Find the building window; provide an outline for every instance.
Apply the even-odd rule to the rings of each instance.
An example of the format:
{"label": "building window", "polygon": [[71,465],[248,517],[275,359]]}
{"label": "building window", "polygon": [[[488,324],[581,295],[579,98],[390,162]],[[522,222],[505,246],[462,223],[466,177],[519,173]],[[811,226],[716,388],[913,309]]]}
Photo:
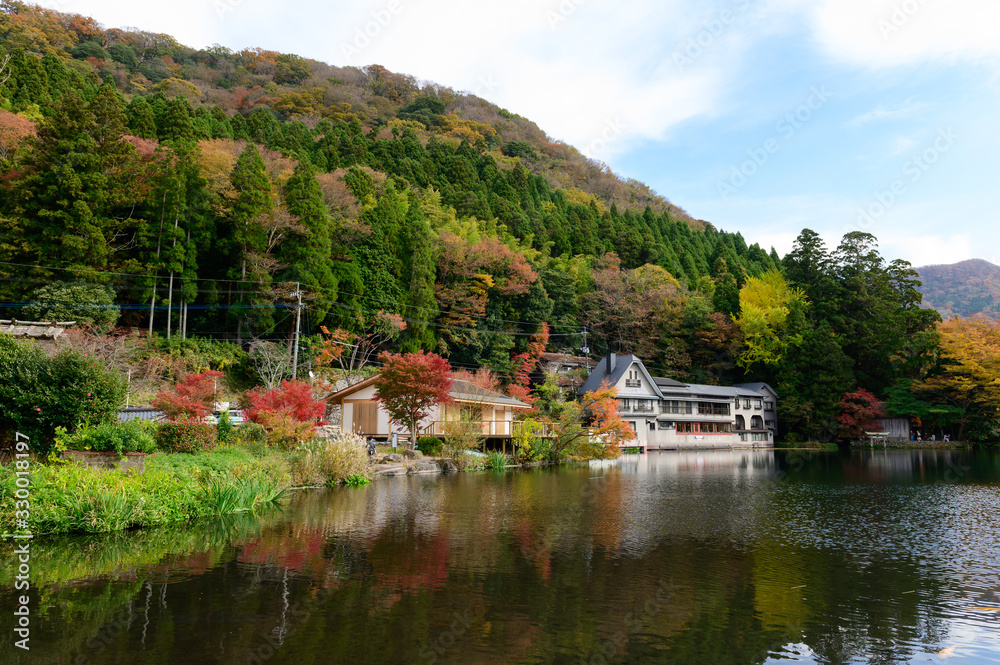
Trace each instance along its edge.
{"label": "building window", "polygon": [[671,421],[658,421],[658,428],[661,430],[674,430],[674,423]]}
{"label": "building window", "polygon": [[745,399],[744,402],[744,409],[749,410],[751,407],[751,400],[749,399]]}
{"label": "building window", "polygon": [[774,409],[774,403],[770,401],[765,401],[764,406],[765,410],[768,411],[773,411]]}
{"label": "building window", "polygon": [[701,423],[696,423],[697,431],[701,433],[712,434],[717,434],[732,433],[732,428],[731,423],[720,423],[705,422]]}
{"label": "building window", "polygon": [[759,416],[753,416],[751,419],[751,429],[756,430],[763,429],[763,419]]}
{"label": "building window", "polygon": [[628,411],[630,408],[630,399],[619,399],[619,407],[621,411]]}
{"label": "building window", "polygon": [[763,407],[763,401],[759,399],[758,398],[755,402],[754,406],[755,410],[761,410]]}
{"label": "building window", "polygon": [[639,374],[637,370],[630,370],[626,379],[626,387],[633,388],[641,388],[641,382],[639,379]]}
{"label": "building window", "polygon": [[698,411],[699,415],[730,415],[730,404],[724,404],[704,402],[698,402]]}
{"label": "building window", "polygon": [[660,403],[660,412],[666,414],[666,413],[677,414],[692,414],[692,403],[678,400],[665,400]]}
{"label": "building window", "polygon": [[743,415],[736,415],[736,430],[745,430],[746,428],[745,423],[745,419]]}
{"label": "building window", "polygon": [[740,398],[737,397],[735,400],[735,409],[740,409],[741,402]]}
{"label": "building window", "polygon": [[694,423],[688,422],[678,422],[676,425],[676,430],[678,434],[687,434],[694,433]]}

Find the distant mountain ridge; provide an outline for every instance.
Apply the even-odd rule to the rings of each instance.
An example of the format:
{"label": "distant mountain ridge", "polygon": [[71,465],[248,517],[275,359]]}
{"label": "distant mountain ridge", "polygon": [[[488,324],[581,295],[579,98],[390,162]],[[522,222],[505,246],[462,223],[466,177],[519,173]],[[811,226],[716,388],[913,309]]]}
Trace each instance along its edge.
{"label": "distant mountain ridge", "polygon": [[1000,267],[982,259],[973,259],[953,264],[924,266],[916,269],[924,285],[919,289],[924,296],[924,303],[936,310],[946,319],[956,316],[966,317],[981,313],[994,317],[1000,318]]}

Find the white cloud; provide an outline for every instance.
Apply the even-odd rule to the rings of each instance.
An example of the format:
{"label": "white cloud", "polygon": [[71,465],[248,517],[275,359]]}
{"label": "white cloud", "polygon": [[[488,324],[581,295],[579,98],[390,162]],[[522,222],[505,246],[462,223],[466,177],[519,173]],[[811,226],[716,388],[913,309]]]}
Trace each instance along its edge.
{"label": "white cloud", "polygon": [[751,238],[745,238],[749,244],[758,243],[761,247],[767,251],[774,247],[779,256],[783,257],[791,251],[798,233],[788,232],[779,232],[777,233],[770,233],[756,234]]}
{"label": "white cloud", "polygon": [[210,45],[220,39],[213,32],[219,20],[219,13],[213,4],[237,4],[239,0],[216,0],[186,1],[170,3],[145,3],[128,0],[47,0],[38,3],[42,6],[66,13],[77,13],[91,16],[108,27],[136,27],[146,31],[171,35],[181,43],[198,48]]}
{"label": "white cloud", "polygon": [[[469,3],[464,0],[438,0],[432,12],[405,4],[397,22],[355,60],[380,63],[391,69],[406,72],[462,90],[476,91],[484,80],[500,82],[481,96],[533,120],[557,139],[565,140],[592,157],[606,161],[641,140],[662,138],[681,122],[719,109],[728,77],[735,75],[733,50],[743,47],[735,20],[686,68],[677,69],[673,55],[704,30],[705,17],[685,14],[691,4],[674,0],[662,3],[646,0],[612,8],[585,0],[567,0],[539,3],[535,0],[513,0],[508,3]],[[353,35],[357,27],[348,19],[333,41],[328,40],[323,59],[339,63],[342,35]]]}
{"label": "white cloud", "polygon": [[907,137],[897,137],[892,141],[891,154],[894,155],[898,155],[911,152],[917,143],[914,139]]}
{"label": "white cloud", "polygon": [[897,255],[903,257],[916,267],[939,264],[950,264],[976,257],[977,253],[973,250],[972,238],[970,234],[964,233],[955,235],[894,236],[892,241],[884,243],[883,255]]}
{"label": "white cloud", "polygon": [[[636,0],[625,5],[608,6],[589,0],[513,0],[481,2],[462,0],[368,0],[322,4],[302,1],[293,8],[278,0],[178,0],[169,4],[134,3],[123,0],[49,0],[61,3],[60,10],[90,14],[110,27],[131,25],[176,36],[182,43],[198,48],[218,42],[235,49],[255,46],[294,53],[342,66],[378,63],[396,71],[479,94],[538,123],[543,130],[604,162],[642,140],[665,138],[680,122],[726,108],[727,83],[739,75],[740,56],[759,36],[761,4],[746,0],[725,0],[712,9],[683,0]],[[384,16],[391,5],[398,7],[360,50],[345,58],[345,45],[354,49],[357,36]],[[676,53],[688,59],[687,65],[677,67]],[[731,11],[721,23],[723,8]]]}
{"label": "white cloud", "polygon": [[851,127],[857,127],[874,121],[893,120],[908,117],[928,107],[929,104],[921,102],[915,103],[911,100],[908,100],[902,104],[891,107],[880,105],[874,109],[858,116],[851,120],[847,125]]}
{"label": "white cloud", "polygon": [[828,52],[841,59],[873,67],[887,67],[917,63],[933,59],[969,59],[994,58],[1000,54],[1000,40],[996,40],[996,27],[1000,22],[1000,3],[990,0],[824,0],[815,7],[813,19],[817,38]]}

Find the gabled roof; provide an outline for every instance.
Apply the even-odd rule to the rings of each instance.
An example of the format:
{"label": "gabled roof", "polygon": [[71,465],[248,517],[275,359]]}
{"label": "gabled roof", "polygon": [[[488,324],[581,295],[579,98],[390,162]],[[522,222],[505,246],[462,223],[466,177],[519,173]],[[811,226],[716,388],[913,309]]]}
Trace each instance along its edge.
{"label": "gabled roof", "polygon": [[768,384],[764,382],[753,382],[749,383],[735,384],[734,387],[745,389],[759,394],[762,388],[766,388],[778,398],[778,393]]}
{"label": "gabled roof", "polygon": [[[461,402],[472,402],[485,404],[509,406],[516,408],[530,408],[530,405],[497,392],[485,389],[463,380],[453,380],[450,395],[453,400]],[[339,402],[348,396],[361,390],[370,387],[378,377],[371,377],[363,381],[328,396],[325,401],[330,404]]]}
{"label": "gabled roof", "polygon": [[[641,359],[633,355],[625,355],[617,356],[612,354],[601,359],[584,384],[577,392],[581,394],[595,390],[605,381],[616,386],[627,370],[636,365],[653,388],[657,396],[669,399],[671,395],[689,398],[703,398],[709,400],[728,400],[736,398],[763,397],[762,390],[765,388],[777,398],[777,393],[767,384],[762,382],[738,384],[731,386],[724,386],[701,384],[690,384],[663,377],[651,377],[645,367]],[[613,369],[609,372],[609,361],[614,363]]]}
{"label": "gabled roof", "polygon": [[369,378],[329,395],[325,400],[329,404],[338,402],[348,396],[372,385],[375,381],[377,377],[369,377]]}
{"label": "gabled roof", "polygon": [[[663,397],[654,378],[649,374],[641,359],[634,355],[614,355],[606,356],[599,361],[596,367],[578,391],[579,395],[599,389],[605,380],[612,386],[616,385],[629,369],[636,364],[656,396]],[[608,373],[608,362],[614,358],[614,369]]]}

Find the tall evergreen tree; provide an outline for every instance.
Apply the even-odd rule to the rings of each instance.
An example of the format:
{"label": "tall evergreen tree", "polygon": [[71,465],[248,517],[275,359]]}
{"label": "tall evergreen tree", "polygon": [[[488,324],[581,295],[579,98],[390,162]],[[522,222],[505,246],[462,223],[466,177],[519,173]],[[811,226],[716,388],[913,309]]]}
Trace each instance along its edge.
{"label": "tall evergreen tree", "polygon": [[282,194],[289,213],[296,218],[302,229],[302,236],[286,239],[281,250],[281,261],[286,267],[282,274],[282,281],[300,282],[304,290],[312,292],[316,299],[313,304],[318,321],[323,321],[335,297],[337,282],[331,269],[331,225],[329,216],[315,172],[309,161],[303,155],[299,161],[291,178],[285,183]]}
{"label": "tall evergreen tree", "polygon": [[436,318],[437,306],[434,287],[436,278],[433,233],[419,205],[411,205],[406,216],[408,260],[406,263],[408,275],[408,287],[406,307],[404,311],[409,323],[403,339],[404,346],[412,351],[423,349],[435,348],[435,337],[430,322]]}
{"label": "tall evergreen tree", "polygon": [[235,315],[238,319],[237,338],[242,341],[245,323],[252,322],[259,328],[267,329],[273,326],[273,315],[264,306],[271,301],[264,294],[271,281],[267,263],[267,235],[261,222],[274,211],[271,184],[262,157],[254,144],[248,144],[237,160],[230,178],[234,194],[230,207],[228,237],[229,257],[231,261],[228,276],[241,282],[237,289],[238,293],[229,301],[239,309]]}
{"label": "tall evergreen tree", "polygon": [[127,125],[130,133],[141,138],[149,139],[153,139],[157,138],[157,132],[155,119],[152,108],[143,96],[136,95],[129,103],[126,110]]}

